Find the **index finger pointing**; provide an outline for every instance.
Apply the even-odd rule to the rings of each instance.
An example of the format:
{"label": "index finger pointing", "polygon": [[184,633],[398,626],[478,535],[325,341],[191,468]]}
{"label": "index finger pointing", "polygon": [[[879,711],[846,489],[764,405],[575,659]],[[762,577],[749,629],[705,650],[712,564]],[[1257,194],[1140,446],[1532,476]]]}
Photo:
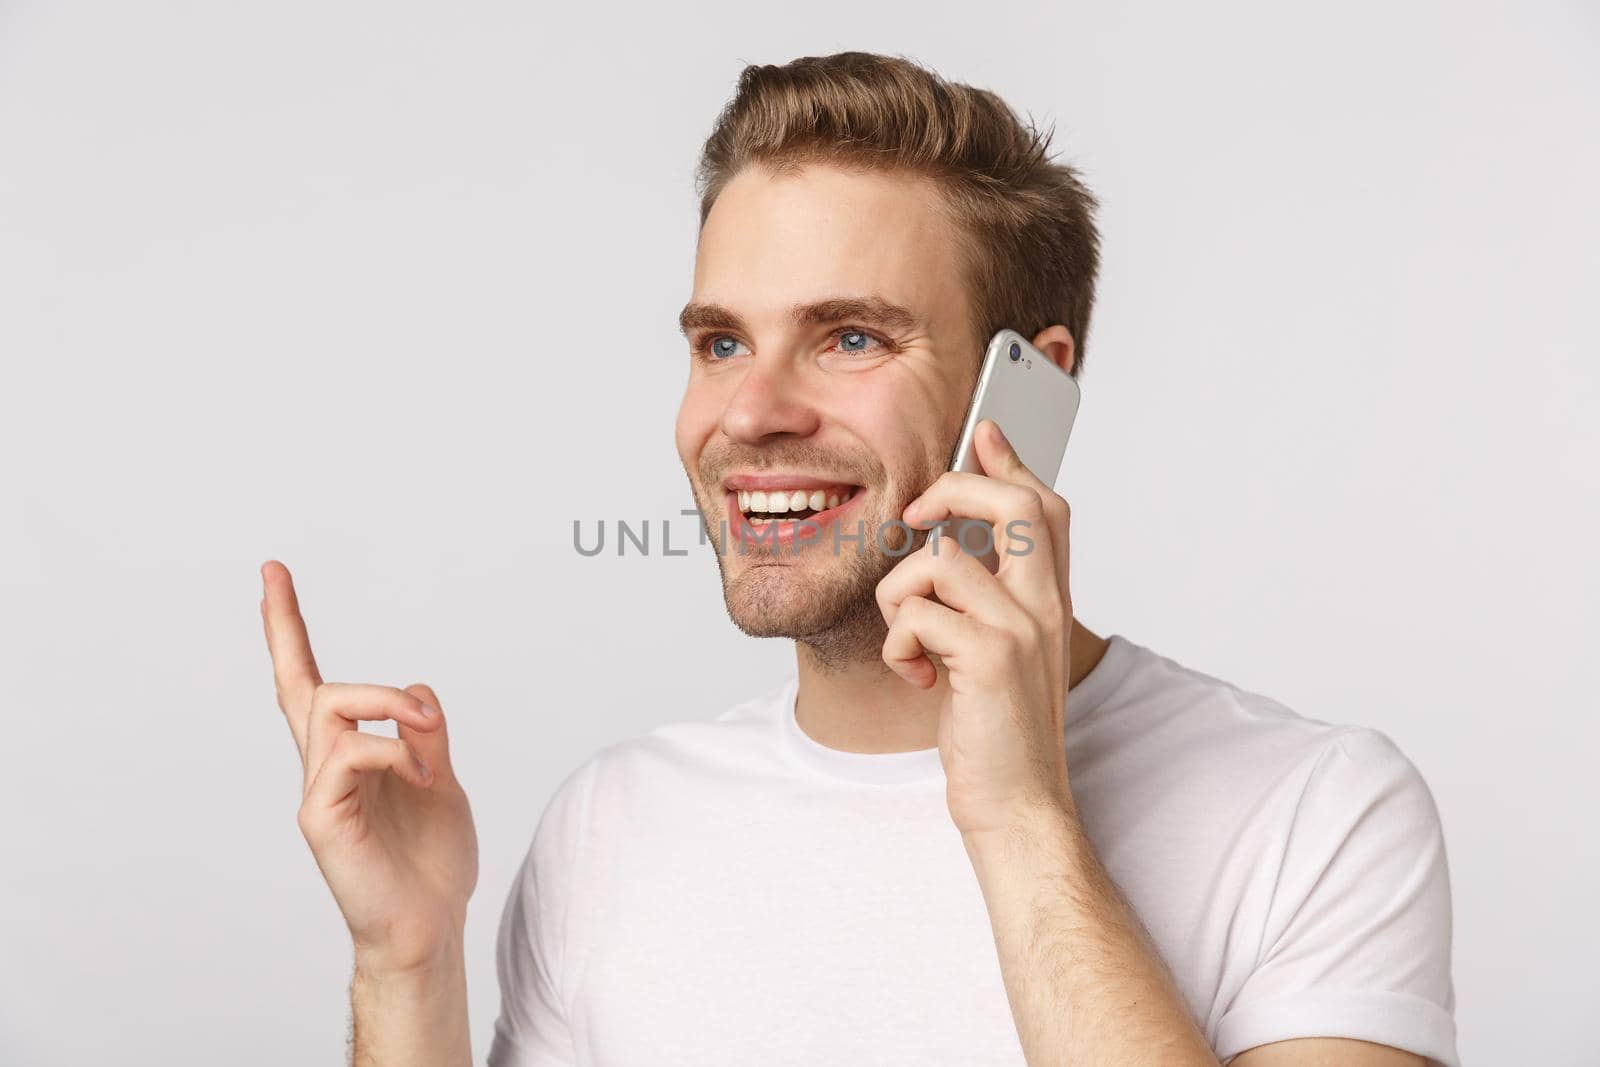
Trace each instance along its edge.
{"label": "index finger pointing", "polygon": [[261,570],[264,588],[262,610],[265,633],[273,666],[278,701],[302,754],[306,744],[306,725],[313,694],[321,679],[312,651],[290,573],[281,562],[273,560],[263,564]]}

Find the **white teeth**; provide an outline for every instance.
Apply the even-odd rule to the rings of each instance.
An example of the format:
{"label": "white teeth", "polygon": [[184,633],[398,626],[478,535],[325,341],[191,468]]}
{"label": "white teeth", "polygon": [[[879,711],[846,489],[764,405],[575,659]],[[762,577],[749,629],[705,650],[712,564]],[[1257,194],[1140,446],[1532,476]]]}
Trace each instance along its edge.
{"label": "white teeth", "polygon": [[753,491],[741,490],[736,493],[739,510],[749,515],[784,514],[808,510],[818,512],[837,507],[853,498],[853,491],[797,490]]}

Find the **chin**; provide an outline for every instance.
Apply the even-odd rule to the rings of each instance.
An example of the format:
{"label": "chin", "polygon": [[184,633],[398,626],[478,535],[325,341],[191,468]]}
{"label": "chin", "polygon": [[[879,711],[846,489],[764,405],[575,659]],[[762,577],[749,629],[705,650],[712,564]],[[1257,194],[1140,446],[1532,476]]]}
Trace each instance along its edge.
{"label": "chin", "polygon": [[741,631],[750,636],[802,638],[823,632],[835,625],[853,598],[817,575],[802,573],[801,568],[776,564],[746,564],[737,573],[724,575],[724,597],[729,617]]}
{"label": "chin", "polygon": [[750,557],[720,560],[725,602],[731,620],[746,635],[761,637],[785,637],[804,641],[884,626],[876,598],[877,585],[899,559],[876,555],[835,557],[821,554],[806,559],[804,553],[798,565],[793,556],[779,562]]}

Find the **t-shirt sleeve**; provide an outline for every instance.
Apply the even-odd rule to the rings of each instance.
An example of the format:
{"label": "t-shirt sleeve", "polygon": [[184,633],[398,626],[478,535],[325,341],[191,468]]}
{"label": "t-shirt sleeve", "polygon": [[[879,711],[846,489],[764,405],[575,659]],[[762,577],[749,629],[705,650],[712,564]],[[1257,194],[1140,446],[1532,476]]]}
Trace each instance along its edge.
{"label": "t-shirt sleeve", "polygon": [[1458,1067],[1451,968],[1451,902],[1444,839],[1434,800],[1420,773],[1392,741],[1378,730],[1356,727],[1334,735],[1318,755],[1300,793],[1270,905],[1258,963],[1219,1020],[1214,1050],[1223,1062],[1256,1045],[1298,1037],[1346,1037],[1384,1044],[1421,1054],[1431,1064]]}
{"label": "t-shirt sleeve", "polygon": [[530,847],[509,891],[499,926],[496,955],[501,1002],[488,1059],[489,1067],[570,1067],[577,1062],[570,1022],[570,992],[567,976],[579,950],[580,925],[575,914],[574,886],[583,849],[598,755],[571,773],[556,789],[540,819]]}

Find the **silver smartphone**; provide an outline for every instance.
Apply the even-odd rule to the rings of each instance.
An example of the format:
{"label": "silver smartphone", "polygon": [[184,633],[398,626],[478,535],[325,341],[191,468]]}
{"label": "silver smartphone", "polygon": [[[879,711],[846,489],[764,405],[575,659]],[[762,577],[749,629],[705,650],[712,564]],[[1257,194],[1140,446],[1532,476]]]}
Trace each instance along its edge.
{"label": "silver smartphone", "polygon": [[973,441],[978,422],[990,418],[998,424],[1027,468],[1047,486],[1054,486],[1080,402],[1080,389],[1076,380],[1014,330],[1004,328],[995,334],[988,346],[966,419],[948,469],[983,474]]}

